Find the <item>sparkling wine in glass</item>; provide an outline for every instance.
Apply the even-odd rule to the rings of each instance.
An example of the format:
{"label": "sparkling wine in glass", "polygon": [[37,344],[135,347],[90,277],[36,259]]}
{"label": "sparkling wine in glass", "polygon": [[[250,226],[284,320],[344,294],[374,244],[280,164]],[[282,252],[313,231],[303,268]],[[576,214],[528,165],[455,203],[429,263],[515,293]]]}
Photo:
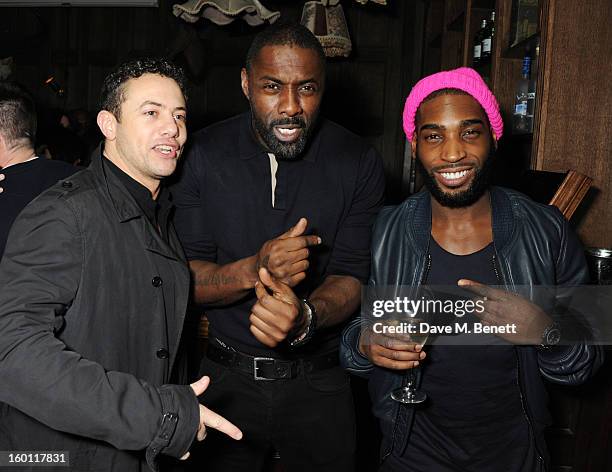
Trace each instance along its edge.
{"label": "sparkling wine in glass", "polygon": [[[416,388],[416,375],[415,371],[419,366],[408,369],[405,379],[406,384],[391,391],[391,398],[395,401],[405,404],[418,404],[424,402],[427,397],[426,393],[421,391]],[[412,318],[407,322],[414,326],[411,333],[406,335],[408,340],[422,346],[425,344],[429,335],[429,331],[426,327],[425,320],[418,318]]]}

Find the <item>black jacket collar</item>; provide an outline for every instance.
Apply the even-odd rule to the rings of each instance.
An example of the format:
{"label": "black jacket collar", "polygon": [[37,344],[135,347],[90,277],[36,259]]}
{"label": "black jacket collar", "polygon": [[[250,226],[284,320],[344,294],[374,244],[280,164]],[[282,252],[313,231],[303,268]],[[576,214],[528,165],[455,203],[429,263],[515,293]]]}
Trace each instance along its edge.
{"label": "black jacket collar", "polygon": [[[91,163],[89,167],[94,174],[101,182],[118,215],[118,219],[123,222],[135,218],[146,216],[145,210],[140,206],[134,193],[129,191],[124,182],[114,172],[103,165],[103,143],[101,143],[91,156]],[[171,206],[170,199],[170,195],[168,191],[160,192],[159,199],[163,199],[164,206]],[[151,194],[146,190],[149,200]]]}

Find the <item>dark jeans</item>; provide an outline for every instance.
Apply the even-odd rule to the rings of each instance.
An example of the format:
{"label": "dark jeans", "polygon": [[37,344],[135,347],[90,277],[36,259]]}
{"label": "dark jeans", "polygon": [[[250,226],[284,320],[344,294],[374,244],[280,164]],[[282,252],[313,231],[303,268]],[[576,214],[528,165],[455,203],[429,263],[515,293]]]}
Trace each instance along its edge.
{"label": "dark jeans", "polygon": [[339,366],[307,373],[299,372],[295,379],[285,380],[257,381],[245,373],[231,369],[204,358],[201,368],[201,375],[211,376],[211,385],[200,398],[201,402],[225,417],[241,428],[244,434],[242,441],[235,441],[209,428],[208,436],[200,446],[191,450],[202,472],[259,472],[272,450],[279,452],[283,466],[287,472],[354,472],[355,426],[353,399],[348,376]]}

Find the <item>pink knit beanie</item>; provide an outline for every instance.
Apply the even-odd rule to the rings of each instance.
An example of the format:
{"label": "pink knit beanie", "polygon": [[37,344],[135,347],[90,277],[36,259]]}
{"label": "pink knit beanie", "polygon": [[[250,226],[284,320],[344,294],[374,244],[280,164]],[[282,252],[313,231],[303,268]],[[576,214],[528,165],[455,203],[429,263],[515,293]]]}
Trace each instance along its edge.
{"label": "pink knit beanie", "polygon": [[415,130],[415,119],[418,108],[426,97],[437,90],[448,88],[460,89],[468,93],[478,101],[488,116],[491,128],[497,140],[501,138],[503,131],[503,122],[499,110],[498,102],[480,75],[472,68],[464,67],[452,70],[439,72],[421,79],[412,89],[406,100],[403,115],[403,127],[408,140],[412,140]]}

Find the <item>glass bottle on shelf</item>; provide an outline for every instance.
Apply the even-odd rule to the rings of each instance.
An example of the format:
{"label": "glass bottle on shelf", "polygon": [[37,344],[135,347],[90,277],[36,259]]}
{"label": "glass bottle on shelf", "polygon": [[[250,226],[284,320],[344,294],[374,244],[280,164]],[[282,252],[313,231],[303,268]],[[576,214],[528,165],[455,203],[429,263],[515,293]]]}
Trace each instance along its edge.
{"label": "glass bottle on shelf", "polygon": [[487,20],[483,18],[482,22],[481,27],[476,33],[474,38],[473,47],[473,65],[478,66],[481,62],[482,44],[483,34],[487,25]]}
{"label": "glass bottle on shelf", "polygon": [[522,134],[530,132],[533,128],[533,115],[530,122],[527,114],[528,104],[528,96],[530,73],[531,57],[527,55],[523,58],[522,71],[522,75],[516,88],[513,118],[513,131],[517,134]]}
{"label": "glass bottle on shelf", "polygon": [[528,86],[527,99],[527,122],[529,126],[528,132],[533,132],[534,119],[535,103],[536,98],[537,78],[538,73],[539,53],[539,46],[537,46],[535,50],[535,56],[531,65],[530,70],[530,77]]}
{"label": "glass bottle on shelf", "polygon": [[536,33],[538,29],[539,20],[540,0],[512,0],[512,10],[510,36],[512,39],[511,46],[515,45]]}
{"label": "glass bottle on shelf", "polygon": [[492,41],[494,36],[495,30],[495,11],[492,11],[490,19],[486,24],[486,27],[483,33],[482,39],[481,58],[481,62],[485,62],[490,60],[491,55]]}

